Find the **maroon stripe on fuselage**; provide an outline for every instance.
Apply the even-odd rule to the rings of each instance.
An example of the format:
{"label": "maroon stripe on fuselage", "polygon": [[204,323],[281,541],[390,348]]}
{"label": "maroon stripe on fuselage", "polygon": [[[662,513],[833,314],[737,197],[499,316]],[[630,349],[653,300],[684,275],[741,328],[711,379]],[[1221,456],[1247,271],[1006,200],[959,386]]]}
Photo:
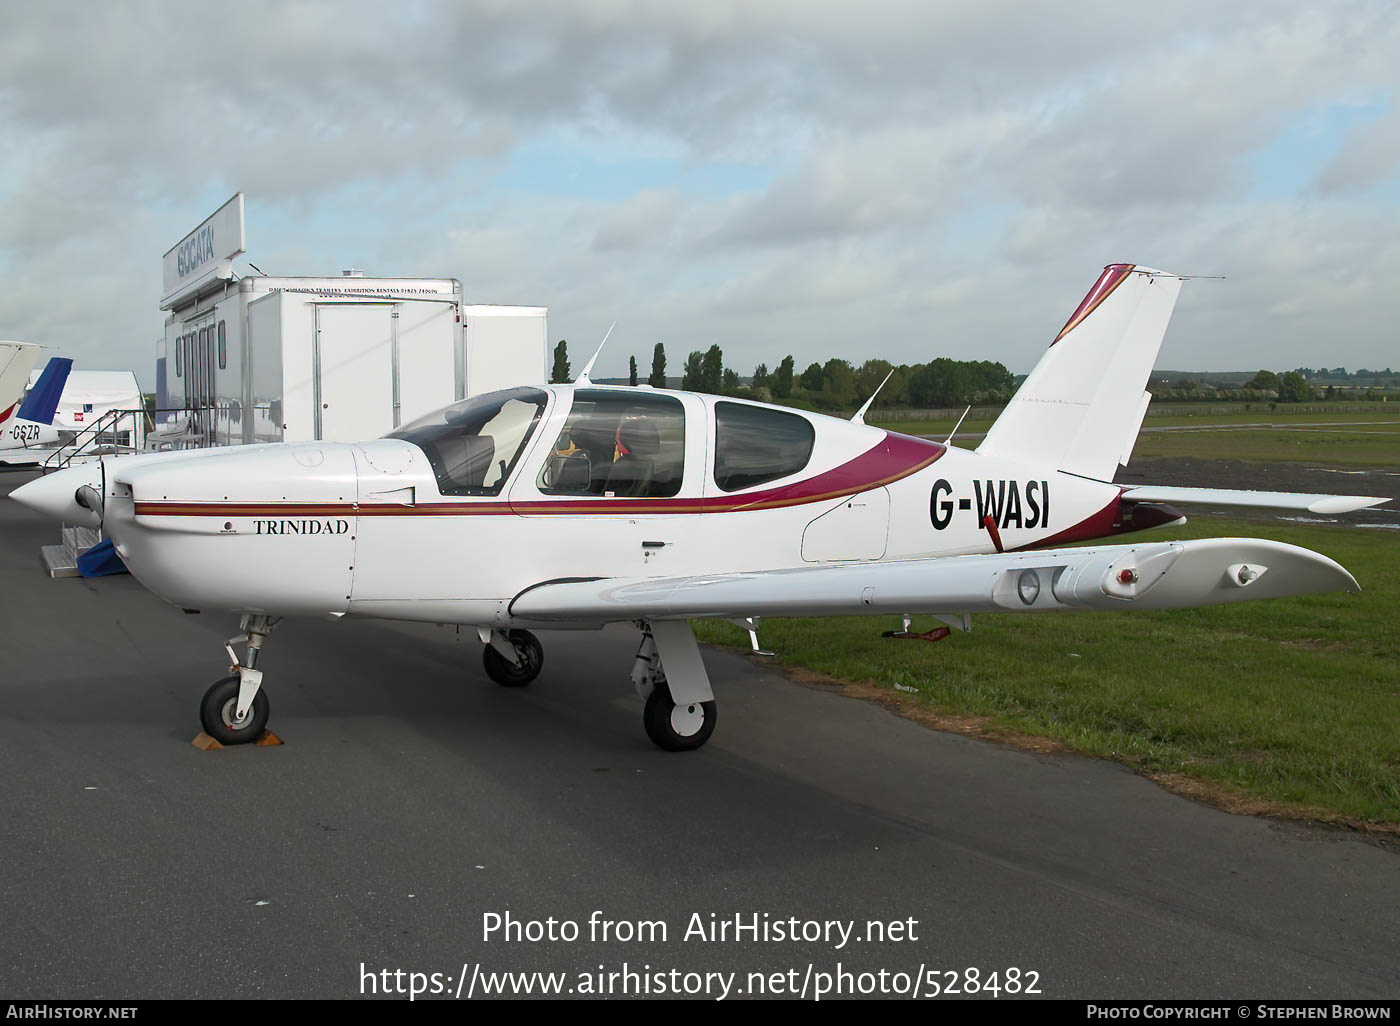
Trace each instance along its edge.
{"label": "maroon stripe on fuselage", "polygon": [[1094,311],[1131,274],[1136,265],[1131,264],[1112,264],[1106,266],[1095,284],[1072,314],[1051,344],[1053,346]]}
{"label": "maroon stripe on fuselage", "polygon": [[1047,538],[1018,547],[1011,551],[1019,551],[1045,548],[1101,538],[1118,532],[1117,527],[1121,502],[1121,490],[1119,495],[1114,496],[1102,509],[1074,525]]}
{"label": "maroon stripe on fuselage", "polygon": [[1162,504],[1139,504],[1122,498],[1124,489],[1120,485],[1120,491],[1102,509],[1067,529],[1040,541],[1021,546],[1012,551],[1020,551],[1047,548],[1083,541],[1095,540],[1120,534],[1149,529],[1170,524],[1183,516],[1178,511]]}
{"label": "maroon stripe on fuselage", "polygon": [[3,412],[0,412],[0,424],[3,424],[11,415],[15,410],[19,403],[12,403],[10,407],[6,408]]}
{"label": "maroon stripe on fuselage", "polygon": [[533,516],[587,514],[618,515],[673,515],[743,512],[781,508],[843,497],[896,482],[929,466],[946,452],[946,447],[930,440],[888,432],[880,442],[854,459],[812,478],[761,491],[694,498],[635,499],[571,498],[512,501],[497,499],[422,503],[414,505],[339,503],[254,503],[155,501],[136,501],[136,516],[246,516],[261,517],[390,516],[394,517],[512,515]]}

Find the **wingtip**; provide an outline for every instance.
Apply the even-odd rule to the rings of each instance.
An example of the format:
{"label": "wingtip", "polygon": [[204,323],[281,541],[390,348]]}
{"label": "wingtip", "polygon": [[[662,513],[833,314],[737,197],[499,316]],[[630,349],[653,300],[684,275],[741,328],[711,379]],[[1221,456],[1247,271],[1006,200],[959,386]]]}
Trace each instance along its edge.
{"label": "wingtip", "polygon": [[1352,512],[1374,507],[1393,501],[1388,497],[1348,496],[1326,496],[1308,506],[1308,511],[1319,514],[1336,514]]}

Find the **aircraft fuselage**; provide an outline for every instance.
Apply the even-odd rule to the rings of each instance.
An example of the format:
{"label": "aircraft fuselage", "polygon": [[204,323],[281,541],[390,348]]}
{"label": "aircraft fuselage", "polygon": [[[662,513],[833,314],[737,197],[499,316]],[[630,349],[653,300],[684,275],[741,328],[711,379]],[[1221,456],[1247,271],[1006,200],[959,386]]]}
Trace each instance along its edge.
{"label": "aircraft fuselage", "polygon": [[561,494],[542,486],[547,461],[557,458],[574,388],[556,386],[510,473],[493,494],[446,494],[425,449],[396,437],[369,442],[280,444],[108,460],[104,528],[133,573],[154,591],[181,607],[285,615],[351,615],[492,626],[520,625],[509,605],[523,590],[560,578],[667,576],[768,570],[837,562],[901,560],[1017,549],[1098,537],[1168,522],[1177,514],[1121,502],[1121,488],[834,418],[800,413],[815,433],[810,457],[799,472],[735,491],[721,489],[714,476],[715,418],[715,397],[665,392],[685,408],[684,457],[674,495]]}

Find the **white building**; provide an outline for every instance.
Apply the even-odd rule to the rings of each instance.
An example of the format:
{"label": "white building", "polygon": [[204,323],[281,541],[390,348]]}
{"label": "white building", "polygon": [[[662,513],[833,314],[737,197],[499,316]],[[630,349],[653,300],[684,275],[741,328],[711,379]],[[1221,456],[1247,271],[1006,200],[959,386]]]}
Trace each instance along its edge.
{"label": "white building", "polygon": [[350,270],[337,277],[237,276],[232,261],[245,250],[243,195],[238,193],[165,255],[163,311],[168,313],[157,355],[157,404],[161,429],[192,434],[200,444],[219,445],[272,441],[357,440],[379,436],[434,409],[481,392],[512,385],[545,383],[549,370],[546,307],[465,305],[460,282],[450,278],[371,278]]}

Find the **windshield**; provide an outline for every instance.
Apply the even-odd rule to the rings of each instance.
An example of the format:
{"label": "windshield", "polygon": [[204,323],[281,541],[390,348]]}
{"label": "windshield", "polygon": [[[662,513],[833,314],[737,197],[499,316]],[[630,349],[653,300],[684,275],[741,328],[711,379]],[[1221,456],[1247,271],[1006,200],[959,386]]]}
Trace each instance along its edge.
{"label": "windshield", "polygon": [[410,442],[423,449],[437,478],[440,492],[445,495],[498,495],[518,461],[547,403],[547,393],[535,388],[519,387],[470,398],[433,412],[385,436]]}

